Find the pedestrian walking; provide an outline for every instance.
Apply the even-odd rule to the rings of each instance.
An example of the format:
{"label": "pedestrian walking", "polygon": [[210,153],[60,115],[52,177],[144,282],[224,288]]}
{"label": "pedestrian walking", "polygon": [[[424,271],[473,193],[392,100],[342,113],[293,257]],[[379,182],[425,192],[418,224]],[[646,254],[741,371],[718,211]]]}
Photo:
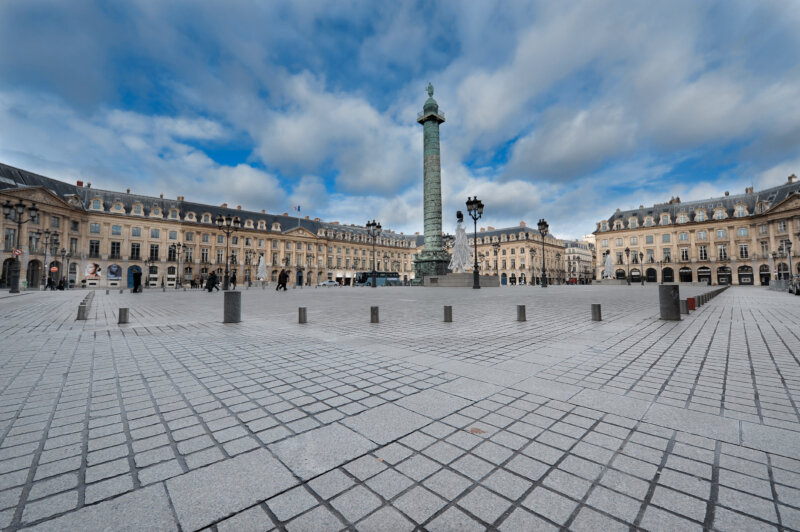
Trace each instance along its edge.
{"label": "pedestrian walking", "polygon": [[212,271],[208,276],[206,284],[206,288],[209,293],[211,293],[216,286],[216,276],[215,272]]}
{"label": "pedestrian walking", "polygon": [[233,274],[230,279],[230,281],[231,289],[234,290],[236,289],[236,285],[237,281],[236,276],[237,275]]}
{"label": "pedestrian walking", "polygon": [[275,289],[279,291],[282,287],[285,292],[287,289],[286,285],[288,280],[288,275],[287,273],[283,268],[280,272],[278,278],[277,288]]}

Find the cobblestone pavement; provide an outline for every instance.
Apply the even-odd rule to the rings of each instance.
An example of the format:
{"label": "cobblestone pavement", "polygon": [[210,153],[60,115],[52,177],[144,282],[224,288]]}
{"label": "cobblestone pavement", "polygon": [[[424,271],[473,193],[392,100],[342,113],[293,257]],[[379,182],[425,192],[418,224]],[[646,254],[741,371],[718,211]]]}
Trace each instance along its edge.
{"label": "cobblestone pavement", "polygon": [[[88,321],[74,321],[85,291],[30,293],[0,299],[0,528],[48,530],[312,530],[583,530],[800,529],[800,298],[753,287],[733,287],[680,322],[658,321],[657,289],[651,285],[490,289],[336,288],[243,291],[242,324],[222,324],[222,293],[153,290],[140,295],[96,292]],[[590,322],[590,303],[602,303],[604,322]],[[118,308],[130,307],[131,324],[117,325]],[[369,324],[369,306],[379,305],[381,323]],[[516,322],[517,304],[527,304],[527,322]],[[308,324],[297,324],[297,307],[308,307]],[[443,323],[443,305],[453,305],[453,323]],[[682,297],[702,292],[703,288],[682,288]]]}

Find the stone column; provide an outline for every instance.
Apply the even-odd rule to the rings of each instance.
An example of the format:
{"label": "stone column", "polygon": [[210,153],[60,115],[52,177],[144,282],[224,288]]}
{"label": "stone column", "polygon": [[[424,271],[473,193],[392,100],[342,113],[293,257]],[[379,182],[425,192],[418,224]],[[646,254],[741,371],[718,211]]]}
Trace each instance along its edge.
{"label": "stone column", "polygon": [[450,258],[448,253],[442,247],[442,211],[439,125],[445,121],[444,114],[439,112],[438,103],[433,98],[433,87],[429,83],[428,90],[429,97],[425,102],[423,110],[418,116],[417,122],[423,125],[424,214],[424,248],[415,261],[416,278],[420,279],[425,276],[443,275],[447,273]]}

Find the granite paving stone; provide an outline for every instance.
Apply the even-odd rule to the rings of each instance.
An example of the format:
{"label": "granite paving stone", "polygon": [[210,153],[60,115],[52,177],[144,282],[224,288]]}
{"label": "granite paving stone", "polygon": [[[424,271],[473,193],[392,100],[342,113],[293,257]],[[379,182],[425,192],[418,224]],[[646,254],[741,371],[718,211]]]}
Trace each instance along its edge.
{"label": "granite paving stone", "polygon": [[[123,528],[195,530],[210,526],[220,530],[413,530],[519,530],[640,528],[654,530],[719,530],[800,529],[800,413],[798,405],[800,298],[758,287],[732,287],[677,323],[658,320],[657,286],[553,286],[545,290],[526,285],[487,290],[417,288],[310,290],[242,290],[244,321],[234,326],[220,324],[221,293],[148,290],[141,294],[95,292],[90,320],[75,321],[74,307],[88,291],[1,293],[0,319],[7,349],[0,357],[0,529],[17,530],[31,523],[44,530]],[[355,319],[374,303],[384,308],[381,325]],[[439,321],[443,294],[459,319],[446,326]],[[316,319],[300,327],[289,309],[305,305]],[[596,301],[603,304],[604,322],[590,322],[585,310]],[[115,318],[119,307],[131,307],[133,322],[120,328]],[[513,321],[515,305],[527,302],[528,322]],[[706,292],[709,287],[680,285],[681,297]]]}

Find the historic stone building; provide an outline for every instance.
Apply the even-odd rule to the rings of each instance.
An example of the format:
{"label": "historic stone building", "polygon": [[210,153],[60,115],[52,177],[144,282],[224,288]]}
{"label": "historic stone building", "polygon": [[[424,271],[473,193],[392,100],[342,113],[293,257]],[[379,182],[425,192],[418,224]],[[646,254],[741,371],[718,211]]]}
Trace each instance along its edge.
{"label": "historic stone building", "polygon": [[566,278],[568,282],[579,284],[589,284],[594,276],[594,253],[593,244],[584,241],[572,240],[568,240],[563,242],[565,250],[564,267],[566,270]]}
{"label": "historic stone building", "polygon": [[[26,209],[20,227],[11,208],[11,218],[0,216],[2,243],[0,286],[7,287],[10,266],[20,233],[21,287],[38,288],[44,283],[44,264],[48,276],[56,280],[68,277],[71,286],[131,287],[134,272],[141,272],[148,285],[175,287],[176,282],[199,283],[213,270],[221,277],[224,272],[227,249],[230,269],[240,285],[257,279],[259,258],[264,257],[268,280],[274,281],[283,266],[290,271],[290,284],[308,286],[330,279],[351,285],[357,272],[371,270],[372,244],[365,227],[311,219],[244,210],[240,207],[215,206],[187,201],[182,195],[174,199],[95,189],[82,181],[72,184],[0,164],[0,205],[16,205],[21,201],[27,207],[35,203],[39,213],[29,222]],[[376,241],[375,255],[377,271],[396,271],[404,281],[413,279],[413,256],[418,245],[419,235],[405,235],[384,229]],[[243,227],[231,234],[230,242],[215,223],[219,216],[238,216]]]}
{"label": "historic stone building", "polygon": [[[564,263],[566,254],[563,241],[546,234],[543,251],[541,234],[536,230],[528,227],[523,221],[519,226],[500,229],[480,227],[477,237],[477,249],[481,275],[499,275],[501,285],[522,285],[534,283],[540,283],[542,275],[542,254],[544,253],[544,263],[547,280],[551,284],[559,284],[566,281]],[[474,251],[474,233],[468,233],[470,249]]]}
{"label": "historic stone building", "polygon": [[595,232],[598,257],[595,271],[599,280],[602,272],[605,253],[611,255],[617,278],[625,279],[629,269],[632,282],[640,282],[643,275],[646,282],[708,282],[716,284],[766,285],[777,276],[787,278],[791,269],[800,274],[800,261],[796,260],[800,245],[800,184],[792,174],[783,185],[760,191],[748,187],[743,194],[731,195],[727,192],[721,197],[685,203],[674,197],[667,203],[625,211],[617,210],[609,219],[600,221]]}

